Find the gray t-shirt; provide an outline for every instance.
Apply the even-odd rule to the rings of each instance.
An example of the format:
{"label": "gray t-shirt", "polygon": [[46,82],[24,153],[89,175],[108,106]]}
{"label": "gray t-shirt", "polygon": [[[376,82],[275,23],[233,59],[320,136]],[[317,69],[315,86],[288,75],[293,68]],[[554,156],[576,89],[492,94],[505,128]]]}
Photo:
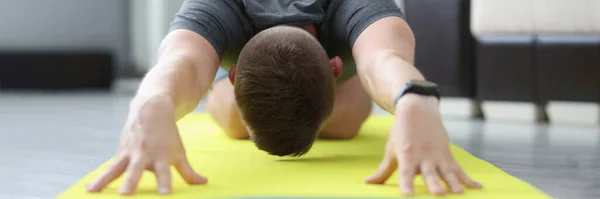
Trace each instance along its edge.
{"label": "gray t-shirt", "polygon": [[210,42],[220,57],[222,68],[227,70],[236,62],[240,52],[247,41],[260,31],[278,25],[298,25],[313,24],[317,25],[318,39],[330,57],[340,56],[344,63],[344,69],[339,81],[345,81],[356,74],[356,69],[351,50],[356,40],[365,28],[374,22],[382,18],[392,16],[403,17],[403,13],[393,0],[186,0],[172,23],[170,30],[187,29],[198,33]]}

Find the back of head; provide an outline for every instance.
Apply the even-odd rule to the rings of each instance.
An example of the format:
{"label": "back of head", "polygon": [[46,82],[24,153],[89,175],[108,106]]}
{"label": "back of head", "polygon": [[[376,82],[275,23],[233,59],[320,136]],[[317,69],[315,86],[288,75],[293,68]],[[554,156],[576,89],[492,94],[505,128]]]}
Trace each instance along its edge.
{"label": "back of head", "polygon": [[310,149],[318,134],[324,121],[329,117],[333,108],[335,81],[330,68],[326,52],[314,37],[303,30],[291,27],[280,26],[268,29],[259,33],[247,43],[240,54],[236,68],[234,89],[237,103],[242,115],[242,119],[248,128],[251,138],[259,149],[263,150],[273,155],[284,156],[299,156],[305,154]]}

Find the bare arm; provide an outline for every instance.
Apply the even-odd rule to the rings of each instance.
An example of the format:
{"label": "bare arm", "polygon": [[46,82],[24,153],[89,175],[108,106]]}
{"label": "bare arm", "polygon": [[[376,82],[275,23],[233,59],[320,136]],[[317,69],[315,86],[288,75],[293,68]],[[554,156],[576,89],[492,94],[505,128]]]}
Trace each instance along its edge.
{"label": "bare arm", "polygon": [[170,167],[174,166],[183,179],[190,184],[203,184],[207,182],[206,178],[199,175],[195,172],[187,160],[186,154],[176,126],[176,121],[192,111],[211,84],[217,69],[219,61],[217,54],[209,42],[197,34],[186,30],[178,30],[170,33],[166,38],[161,46],[157,65],[147,74],[130,105],[129,115],[122,132],[117,152],[107,168],[101,175],[88,184],[87,188],[88,192],[99,192],[120,176],[124,175],[124,181],[118,192],[126,195],[134,193],[144,170],[150,170],[155,173],[158,184],[157,192],[161,194],[169,194],[172,188]]}
{"label": "bare arm", "polygon": [[410,80],[424,80],[423,75],[413,66],[415,42],[414,36],[407,23],[399,17],[389,17],[378,21],[368,27],[359,37],[353,48],[354,57],[357,61],[357,70],[365,89],[380,107],[395,115],[395,120],[387,143],[385,155],[377,171],[371,176],[366,179],[366,183],[383,184],[398,169],[398,180],[399,190],[406,195],[414,193],[413,181],[416,175],[421,174],[431,194],[440,195],[446,192],[439,182],[443,180],[452,193],[463,193],[463,185],[470,188],[481,188],[481,185],[470,179],[455,161],[450,151],[449,140],[438,109],[438,98],[409,94],[400,99],[394,108],[394,100],[401,87]]}
{"label": "bare arm", "polygon": [[194,110],[197,105],[208,89],[211,85],[219,65],[219,58],[216,52],[209,42],[201,36],[189,30],[177,30],[170,33],[164,40],[159,50],[159,57],[156,66],[151,69],[143,80],[137,93],[131,104],[132,111],[138,111],[147,104],[162,103],[167,103],[174,108],[176,119],[179,119]]}
{"label": "bare arm", "polygon": [[423,76],[413,65],[414,60],[415,38],[410,28],[406,22],[400,18],[396,17],[389,17],[378,21],[367,28],[358,38],[353,48],[353,53],[357,63],[358,74],[366,90],[377,104],[382,108],[390,113],[394,113],[394,102],[395,96],[402,86],[410,80],[424,80]]}

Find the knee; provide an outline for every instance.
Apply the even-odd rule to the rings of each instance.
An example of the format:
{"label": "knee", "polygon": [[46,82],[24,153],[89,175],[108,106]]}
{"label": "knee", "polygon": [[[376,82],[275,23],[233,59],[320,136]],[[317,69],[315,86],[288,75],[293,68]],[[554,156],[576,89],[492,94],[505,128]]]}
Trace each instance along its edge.
{"label": "knee", "polygon": [[355,110],[350,112],[345,112],[342,117],[332,118],[332,120],[328,121],[322,130],[320,137],[326,139],[333,139],[340,140],[351,139],[357,136],[363,124],[369,116],[371,108],[371,104],[369,104],[360,111]]}
{"label": "knee", "polygon": [[217,106],[211,103],[207,103],[208,109],[207,107],[209,113],[212,117],[217,123],[220,127],[223,132],[229,137],[235,139],[248,139],[249,135],[247,131],[241,121],[239,114],[235,109],[222,106],[223,105]]}
{"label": "knee", "polygon": [[360,116],[362,117],[355,116],[352,116],[332,122],[328,125],[323,128],[320,137],[326,139],[331,139],[342,140],[351,139],[357,136],[364,121],[366,120],[367,116]]}
{"label": "knee", "polygon": [[207,97],[207,110],[209,114],[216,122],[227,136],[236,139],[248,139],[249,135],[245,127],[241,121],[240,114],[232,94],[226,93],[227,89],[221,90],[213,90]]}
{"label": "knee", "polygon": [[235,139],[248,139],[249,135],[247,131],[241,122],[239,115],[230,111],[213,107],[209,109],[210,114],[213,118],[219,125],[224,133],[228,136]]}
{"label": "knee", "polygon": [[230,130],[226,130],[225,133],[228,137],[235,139],[249,139],[249,135],[247,131],[245,129],[241,130],[228,129]]}
{"label": "knee", "polygon": [[326,129],[321,132],[320,137],[324,139],[341,140],[346,140],[351,139],[357,136],[358,134],[359,129],[354,130],[350,129],[351,130],[339,129]]}

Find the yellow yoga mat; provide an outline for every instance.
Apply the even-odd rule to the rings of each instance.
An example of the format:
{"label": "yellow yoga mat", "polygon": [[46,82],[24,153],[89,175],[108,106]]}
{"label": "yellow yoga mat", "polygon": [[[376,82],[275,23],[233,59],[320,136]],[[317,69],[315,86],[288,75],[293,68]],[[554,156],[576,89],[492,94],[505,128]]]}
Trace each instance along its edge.
{"label": "yellow yoga mat", "polygon": [[[388,134],[392,124],[393,118],[385,116],[372,116],[364,125],[359,136],[352,140],[344,141],[318,140],[306,156],[299,158],[282,158],[269,155],[259,150],[249,140],[235,140],[227,138],[210,118],[204,114],[193,114],[179,121],[179,129],[191,163],[195,170],[209,179],[209,184],[188,186],[173,169],[173,194],[166,196],[156,195],[156,181],[153,173],[145,171],[137,192],[133,197],[145,199],[158,198],[190,199],[205,198],[312,198],[399,198],[396,174],[383,185],[370,185],[363,182],[364,178],[375,172],[381,160]],[[453,144],[452,151],[459,163],[470,176],[484,185],[484,190],[466,190],[465,195],[447,195],[444,197],[469,199],[490,198],[513,198],[536,199],[549,197],[532,186],[504,172],[490,164],[473,156]],[[123,198],[116,193],[122,182],[122,177],[114,182],[101,193],[90,194],[85,191],[85,184],[96,177],[106,167],[105,163],[62,194],[58,198],[66,199]],[[410,198],[437,198],[428,194],[421,178],[415,179],[416,195]]]}

